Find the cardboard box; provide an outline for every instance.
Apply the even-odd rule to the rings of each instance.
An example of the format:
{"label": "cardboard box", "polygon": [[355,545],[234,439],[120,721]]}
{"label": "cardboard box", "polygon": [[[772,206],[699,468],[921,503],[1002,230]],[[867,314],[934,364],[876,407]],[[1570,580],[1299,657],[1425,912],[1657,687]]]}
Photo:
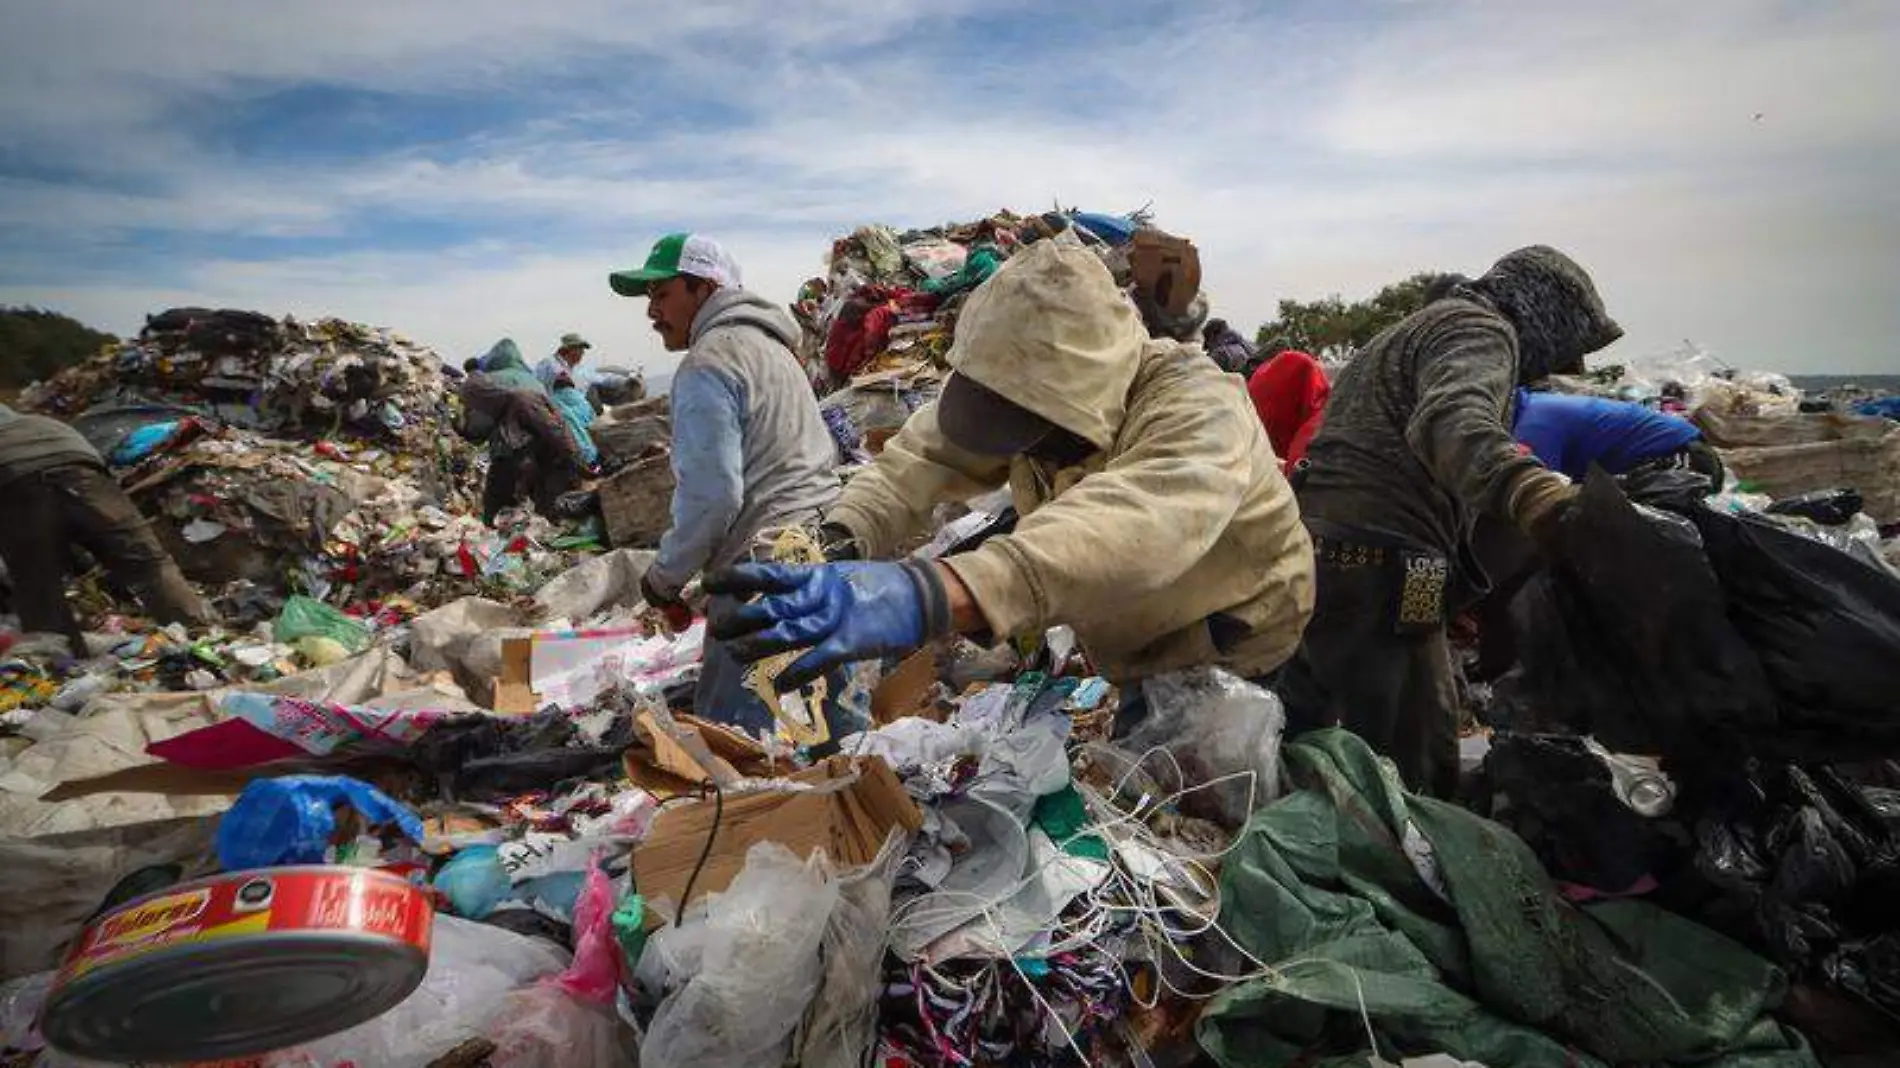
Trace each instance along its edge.
{"label": "cardboard box", "polygon": [[[726,889],[744,866],[746,854],[754,843],[776,841],[803,859],[821,850],[841,869],[872,862],[895,827],[914,833],[921,825],[922,815],[887,763],[876,757],[835,757],[789,778],[814,789],[795,791],[776,790],[725,797],[710,853],[692,887],[692,901]],[[634,883],[648,902],[664,898],[680,907],[686,885],[714,827],[717,804],[712,797],[669,805],[659,812],[645,840],[633,852]],[[657,926],[663,920],[649,912],[649,924]]]}

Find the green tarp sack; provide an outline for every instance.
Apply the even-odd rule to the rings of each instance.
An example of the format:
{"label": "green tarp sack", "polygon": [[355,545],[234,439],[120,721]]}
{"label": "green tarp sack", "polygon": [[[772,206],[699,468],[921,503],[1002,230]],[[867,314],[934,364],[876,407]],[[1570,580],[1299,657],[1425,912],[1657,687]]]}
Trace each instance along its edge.
{"label": "green tarp sack", "polygon": [[1693,1064],[1714,1068],[1819,1068],[1802,1038],[1766,1016],[1786,991],[1782,974],[1726,937],[1640,901],[1605,902],[1581,910],[1562,899],[1528,847],[1505,828],[1458,807],[1404,792],[1393,768],[1350,732],[1332,729],[1307,734],[1284,750],[1290,778],[1302,788],[1255,814],[1221,869],[1222,925],[1239,946],[1276,971],[1273,976],[1238,984],[1213,999],[1196,1032],[1203,1049],[1224,1068],[1365,1068],[1370,1029],[1386,1059],[1440,1053],[1501,1068],[1598,1068],[1611,1065]]}

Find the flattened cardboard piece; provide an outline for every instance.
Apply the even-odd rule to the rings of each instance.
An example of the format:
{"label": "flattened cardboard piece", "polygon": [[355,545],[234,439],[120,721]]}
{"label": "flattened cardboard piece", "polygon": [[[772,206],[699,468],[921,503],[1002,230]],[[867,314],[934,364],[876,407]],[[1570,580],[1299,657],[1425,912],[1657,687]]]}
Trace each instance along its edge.
{"label": "flattened cardboard piece", "polygon": [[174,796],[237,796],[250,780],[280,772],[253,769],[239,769],[223,771],[200,770],[167,763],[154,763],[127,768],[91,778],[63,782],[41,795],[38,800],[53,803],[104,793],[147,793]]}
{"label": "flattened cardboard piece", "polygon": [[[921,825],[922,815],[889,766],[881,758],[833,758],[789,778],[812,789],[796,791],[776,790],[728,796],[721,807],[712,797],[662,808],[646,838],[633,852],[634,877],[640,893],[650,901],[666,898],[682,909],[688,881],[718,817],[712,848],[692,889],[692,900],[726,889],[744,866],[746,853],[755,842],[777,841],[802,859],[821,849],[839,867],[856,867],[874,860],[894,826],[914,833]],[[649,926],[659,926],[663,918],[650,912]]]}
{"label": "flattened cardboard piece", "polygon": [[492,707],[498,714],[531,715],[538,710],[531,682],[533,637],[507,638],[501,644],[501,671],[494,685]]}
{"label": "flattened cardboard piece", "polygon": [[871,708],[873,721],[881,727],[898,719],[916,716],[929,717],[932,689],[936,680],[936,658],[933,649],[926,648],[913,653],[881,680],[872,695]]}
{"label": "flattened cardboard piece", "polygon": [[652,712],[642,712],[635,718],[640,734],[650,747],[650,752],[642,756],[657,770],[695,784],[711,780],[723,788],[736,784],[742,777],[731,765],[712,751],[698,730],[677,723],[667,722]]}
{"label": "flattened cardboard piece", "polygon": [[1142,230],[1135,233],[1129,261],[1137,288],[1170,316],[1178,317],[1185,314],[1200,289],[1201,269],[1197,250],[1191,241],[1155,230]]}

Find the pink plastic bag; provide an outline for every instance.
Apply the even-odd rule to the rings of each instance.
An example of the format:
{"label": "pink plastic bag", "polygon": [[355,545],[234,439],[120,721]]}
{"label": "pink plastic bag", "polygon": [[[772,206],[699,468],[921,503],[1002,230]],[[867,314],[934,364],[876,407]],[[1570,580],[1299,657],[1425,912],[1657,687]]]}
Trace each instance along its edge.
{"label": "pink plastic bag", "polygon": [[552,982],[573,997],[593,1005],[604,1006],[614,1003],[621,978],[621,953],[614,939],[611,918],[616,907],[611,882],[601,869],[597,857],[590,866],[573,912],[574,952],[572,964]]}

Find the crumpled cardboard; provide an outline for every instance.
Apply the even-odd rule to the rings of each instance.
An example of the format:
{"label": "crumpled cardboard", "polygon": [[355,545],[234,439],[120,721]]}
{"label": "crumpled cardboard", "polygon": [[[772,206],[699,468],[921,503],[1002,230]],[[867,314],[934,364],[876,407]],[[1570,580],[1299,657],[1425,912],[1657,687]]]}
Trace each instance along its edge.
{"label": "crumpled cardboard", "polygon": [[[834,757],[788,778],[767,783],[756,791],[669,805],[662,809],[633,856],[635,883],[648,902],[666,901],[679,909],[709,893],[723,891],[744,866],[747,851],[754,843],[768,841],[782,844],[802,859],[822,850],[838,867],[851,868],[872,863],[895,827],[912,834],[922,825],[922,813],[883,759]],[[686,885],[716,824],[712,846],[685,902]],[[665,920],[656,911],[649,914],[649,926]]]}

